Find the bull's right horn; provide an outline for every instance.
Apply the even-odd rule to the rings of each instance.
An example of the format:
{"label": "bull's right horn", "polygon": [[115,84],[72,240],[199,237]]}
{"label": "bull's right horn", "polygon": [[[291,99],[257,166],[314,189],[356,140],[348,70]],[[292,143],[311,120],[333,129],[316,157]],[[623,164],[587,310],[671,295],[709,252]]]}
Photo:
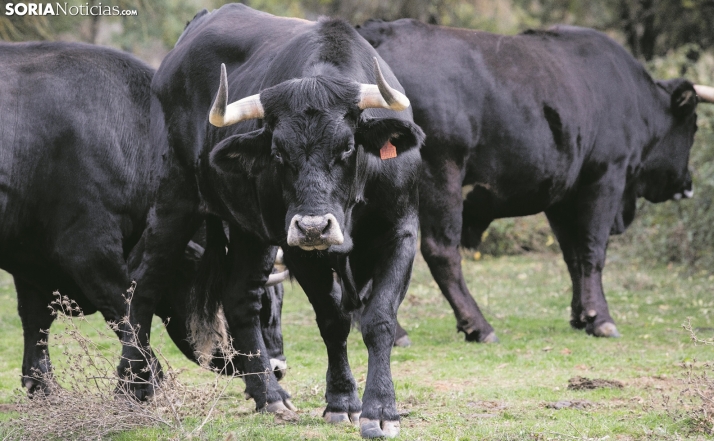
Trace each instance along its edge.
{"label": "bull's right horn", "polygon": [[225,64],[221,63],[221,74],[219,88],[209,115],[209,122],[216,127],[222,127],[231,125],[245,120],[263,118],[264,114],[264,110],[260,100],[260,94],[248,96],[228,105],[227,106],[228,87],[226,69]]}
{"label": "bull's right horn", "polygon": [[388,85],[382,74],[377,58],[375,56],[373,59],[377,84],[361,84],[360,93],[360,97],[358,105],[359,109],[376,108],[384,108],[399,111],[405,110],[410,105],[410,101],[404,94]]}
{"label": "bull's right horn", "polygon": [[694,89],[701,102],[710,103],[714,103],[714,87],[694,84]]}

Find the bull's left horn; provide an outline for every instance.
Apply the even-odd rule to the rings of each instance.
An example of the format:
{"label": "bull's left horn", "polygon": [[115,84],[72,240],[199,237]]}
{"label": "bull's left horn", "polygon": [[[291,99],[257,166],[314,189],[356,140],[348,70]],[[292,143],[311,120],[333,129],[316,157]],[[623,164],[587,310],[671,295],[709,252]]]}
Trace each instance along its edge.
{"label": "bull's left horn", "polygon": [[377,80],[377,84],[361,84],[360,91],[360,99],[358,105],[359,109],[376,108],[384,108],[397,111],[401,111],[409,107],[410,103],[409,99],[402,93],[388,85],[382,74],[377,58],[373,57],[374,62],[375,74]]}
{"label": "bull's left horn", "polygon": [[259,94],[249,96],[228,105],[227,106],[228,87],[226,69],[225,64],[221,63],[221,77],[218,91],[209,115],[209,122],[216,127],[222,127],[232,125],[244,120],[263,118],[264,114],[264,110],[260,100]]}
{"label": "bull's left horn", "polygon": [[714,87],[694,84],[694,89],[701,102],[714,103]]}
{"label": "bull's left horn", "polygon": [[270,273],[268,280],[265,285],[266,288],[269,287],[276,285],[280,283],[281,283],[289,278],[289,270],[286,270],[279,273],[271,274]]}

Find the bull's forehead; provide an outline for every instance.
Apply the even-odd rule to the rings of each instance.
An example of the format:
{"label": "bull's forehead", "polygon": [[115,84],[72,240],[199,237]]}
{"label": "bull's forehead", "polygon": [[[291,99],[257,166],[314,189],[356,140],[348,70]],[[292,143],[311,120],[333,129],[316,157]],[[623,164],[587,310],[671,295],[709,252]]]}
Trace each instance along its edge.
{"label": "bull's forehead", "polygon": [[278,118],[288,115],[297,115],[307,113],[344,113],[349,110],[356,108],[359,97],[359,84],[344,78],[329,76],[316,76],[289,80],[261,92],[261,101],[265,109],[266,115],[271,115]]}
{"label": "bull's forehead", "polygon": [[273,133],[273,141],[276,146],[287,151],[296,152],[300,151],[309,152],[317,150],[332,150],[352,141],[355,124],[351,118],[339,112],[319,111],[313,109],[305,112],[286,113],[276,123]]}

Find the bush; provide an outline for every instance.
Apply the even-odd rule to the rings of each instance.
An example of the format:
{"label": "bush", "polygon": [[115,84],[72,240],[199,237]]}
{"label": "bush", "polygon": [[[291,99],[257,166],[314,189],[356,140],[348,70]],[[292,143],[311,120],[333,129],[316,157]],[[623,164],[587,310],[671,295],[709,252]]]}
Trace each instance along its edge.
{"label": "bush", "polygon": [[499,219],[494,221],[482,237],[482,243],[477,250],[481,253],[494,256],[515,255],[531,252],[559,252],[558,244],[544,215],[539,215],[515,218]]}
{"label": "bush", "polygon": [[[160,346],[152,348],[164,366],[162,380],[153,397],[144,403],[137,403],[120,392],[132,382],[144,382],[136,374],[129,372],[126,379],[121,379],[116,375],[115,356],[107,354],[105,348],[116,344],[116,334],[120,324],[110,323],[111,329],[94,329],[100,337],[90,340],[79,327],[79,322],[87,322],[77,303],[55,291],[55,299],[50,306],[57,315],[54,338],[56,347],[61,348],[68,365],[65,369],[57,369],[47,373],[35,372],[35,379],[49,385],[49,395],[37,392],[29,400],[24,390],[17,390],[17,407],[19,416],[9,421],[3,440],[18,440],[29,441],[51,439],[95,440],[104,438],[120,432],[145,427],[167,428],[179,434],[182,439],[200,435],[202,430],[224,404],[226,392],[237,375],[227,373],[237,371],[231,364],[237,354],[230,346],[218,348],[223,351],[228,370],[213,369],[210,379],[194,385],[184,383],[181,379],[180,371],[174,368],[162,354]],[[150,354],[143,348],[135,345],[146,357]],[[129,299],[134,289],[134,284],[127,293]],[[128,319],[124,318],[123,325],[129,328]],[[46,345],[46,341],[37,343]]]}
{"label": "bush", "polygon": [[[682,366],[685,371],[683,380],[684,386],[677,397],[664,396],[664,408],[673,420],[683,422],[687,430],[693,433],[703,433],[709,435],[714,435],[714,378],[712,377],[714,365],[710,363],[699,364],[694,360],[684,362]],[[702,339],[697,335],[696,330],[691,323],[691,318],[687,320],[682,326],[689,335],[694,345],[704,345],[709,346],[714,345],[714,339]]]}

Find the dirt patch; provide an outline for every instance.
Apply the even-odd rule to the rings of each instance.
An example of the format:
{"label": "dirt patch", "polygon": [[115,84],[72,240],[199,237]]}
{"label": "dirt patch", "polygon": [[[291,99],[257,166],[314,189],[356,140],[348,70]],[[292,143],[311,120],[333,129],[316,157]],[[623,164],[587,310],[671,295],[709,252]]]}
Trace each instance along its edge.
{"label": "dirt patch", "polygon": [[287,409],[283,409],[275,412],[274,416],[274,420],[276,424],[296,423],[299,421],[299,417],[297,413],[291,410]]}
{"label": "dirt patch", "polygon": [[583,410],[592,407],[593,403],[589,401],[585,400],[564,400],[553,403],[547,403],[544,407],[558,410],[563,409],[572,409]]}
{"label": "dirt patch", "polygon": [[14,412],[18,410],[16,405],[14,404],[0,404],[0,413],[5,413]]}
{"label": "dirt patch", "polygon": [[591,379],[584,377],[576,376],[568,380],[568,390],[589,390],[601,388],[624,388],[624,383],[614,380],[598,379]]}
{"label": "dirt patch", "polygon": [[496,401],[470,401],[466,403],[468,406],[489,411],[497,411],[502,410],[507,408],[507,405],[505,403]]}
{"label": "dirt patch", "polygon": [[634,388],[641,389],[644,391],[659,393],[670,393],[681,390],[683,383],[683,379],[675,376],[671,377],[665,376],[647,376],[645,377],[639,377],[628,380],[628,386]]}

